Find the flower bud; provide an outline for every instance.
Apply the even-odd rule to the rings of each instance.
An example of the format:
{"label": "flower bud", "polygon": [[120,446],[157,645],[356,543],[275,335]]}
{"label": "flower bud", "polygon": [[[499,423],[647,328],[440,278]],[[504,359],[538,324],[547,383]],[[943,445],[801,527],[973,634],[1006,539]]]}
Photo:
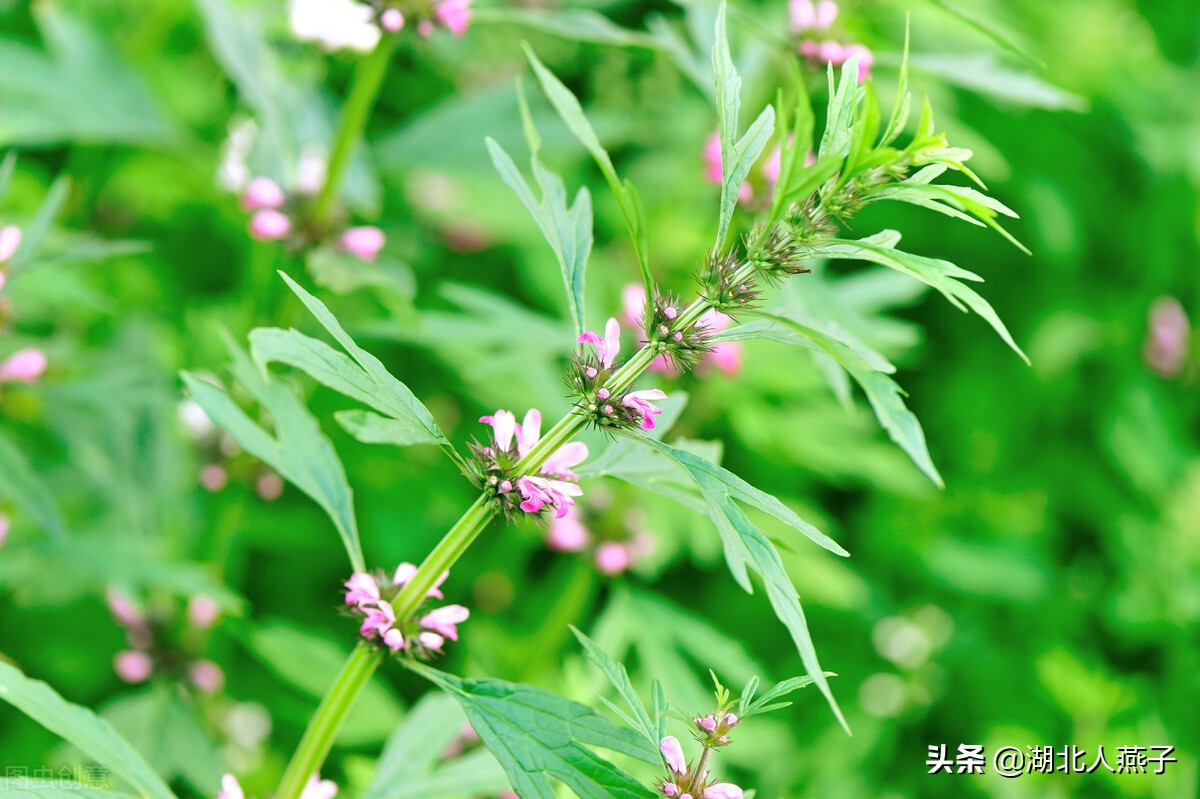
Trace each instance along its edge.
{"label": "flower bud", "polygon": [[215,663],[209,660],[197,660],[188,665],[188,676],[193,685],[202,692],[208,694],[214,694],[220,692],[225,684],[225,676],[223,670]]}
{"label": "flower bud", "polygon": [[660,742],[660,751],[671,771],[677,774],[682,775],[686,774],[687,767],[681,745],[678,739],[673,736],[666,736]]}
{"label": "flower bud", "polygon": [[623,572],[631,566],[631,557],[626,547],[616,542],[605,542],[599,546],[595,554],[595,563],[598,570],[605,575],[614,576]]}
{"label": "flower bud", "polygon": [[663,794],[668,797],[675,797],[679,796],[680,792],[679,786],[672,782],[664,782],[660,788]]}
{"label": "flower bud", "polygon": [[0,229],[0,264],[4,264],[11,260],[20,246],[22,239],[22,232],[19,227],[8,225]]}
{"label": "flower bud", "polygon": [[372,226],[351,227],[343,232],[339,240],[340,246],[346,251],[365,262],[373,262],[387,241],[385,235],[379,228]]}
{"label": "flower bud", "polygon": [[286,200],[286,196],[282,189],[271,179],[264,177],[256,177],[249,182],[241,197],[241,203],[244,209],[251,211],[266,209],[277,209],[283,206]]}
{"label": "flower bud", "polygon": [[153,664],[151,659],[146,653],[132,650],[127,650],[118,653],[114,658],[114,669],[118,677],[125,682],[133,684],[143,682],[149,678],[153,670]]}
{"label": "flower bud", "polygon": [[730,783],[717,783],[706,788],[701,799],[742,799],[743,793],[742,788]]}
{"label": "flower bud", "polygon": [[249,225],[249,231],[252,237],[256,239],[266,241],[282,239],[288,236],[293,228],[290,219],[282,213],[273,209],[263,209],[254,214]]}
{"label": "flower bud", "polygon": [[695,725],[700,729],[706,732],[711,733],[715,732],[718,725],[716,720],[711,714],[702,718],[699,717],[694,720]]}
{"label": "flower bud", "polygon": [[216,600],[209,596],[203,595],[196,595],[190,599],[187,608],[187,616],[191,624],[198,629],[208,629],[214,624],[220,613],[220,607]]}
{"label": "flower bud", "polygon": [[32,385],[44,373],[48,365],[48,359],[43,351],[33,348],[28,348],[17,351],[0,364],[0,382],[19,382]]}
{"label": "flower bud", "polygon": [[218,464],[207,464],[200,470],[199,477],[199,482],[204,489],[211,492],[219,492],[228,484],[228,475],[224,467]]}
{"label": "flower bud", "polygon": [[724,722],[727,727],[731,728],[737,725],[740,720],[737,715],[731,713],[727,713],[724,718]]}
{"label": "flower bud", "polygon": [[384,30],[394,34],[403,28],[405,21],[402,12],[396,8],[389,8],[384,10],[380,17],[380,23]]}
{"label": "flower bud", "polygon": [[284,487],[283,479],[276,473],[272,471],[267,471],[258,477],[255,484],[255,491],[259,498],[266,502],[272,502],[278,499],[282,494]]}

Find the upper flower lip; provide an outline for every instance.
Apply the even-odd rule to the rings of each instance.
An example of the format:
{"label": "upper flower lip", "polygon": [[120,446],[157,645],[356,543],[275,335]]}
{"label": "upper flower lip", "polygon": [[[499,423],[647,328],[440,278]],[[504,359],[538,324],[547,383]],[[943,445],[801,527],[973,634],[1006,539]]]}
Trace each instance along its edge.
{"label": "upper flower lip", "polygon": [[591,345],[595,347],[601,363],[606,369],[612,367],[620,348],[620,325],[616,317],[610,317],[606,323],[604,338],[593,332],[585,332],[578,338],[578,343]]}

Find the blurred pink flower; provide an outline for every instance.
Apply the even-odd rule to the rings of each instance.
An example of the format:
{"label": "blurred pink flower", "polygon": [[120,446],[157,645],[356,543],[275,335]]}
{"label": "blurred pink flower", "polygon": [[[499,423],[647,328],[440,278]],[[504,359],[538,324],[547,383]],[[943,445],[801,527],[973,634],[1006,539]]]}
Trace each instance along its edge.
{"label": "blurred pink flower", "polygon": [[434,12],[437,19],[451,31],[454,36],[459,37],[463,36],[467,30],[471,19],[470,0],[441,0],[435,8]]}
{"label": "blurred pink flower", "polygon": [[26,348],[15,352],[0,364],[0,382],[18,382],[29,384],[36,382],[44,373],[48,365],[48,359],[44,352],[35,348]]}
{"label": "blurred pink flower", "polygon": [[597,333],[586,332],[579,336],[578,343],[592,345],[596,350],[601,363],[606,368],[611,368],[620,348],[620,324],[616,318],[610,317],[606,323],[605,332],[603,339]]}
{"label": "blurred pink flower", "polygon": [[358,607],[365,612],[365,616],[360,627],[360,635],[370,639],[382,635],[392,628],[396,620],[394,609],[388,601],[377,601],[372,603],[358,605]]}
{"label": "blurred pink flower", "polygon": [[208,694],[215,694],[220,692],[225,684],[225,676],[223,670],[215,663],[209,660],[197,660],[188,665],[188,676],[193,685],[202,692]]}
{"label": "blurred pink flower", "polygon": [[420,625],[424,628],[454,641],[458,640],[457,625],[469,619],[469,610],[461,605],[449,605],[434,609],[420,619]]}
{"label": "blurred pink flower", "polygon": [[16,226],[9,225],[0,228],[0,264],[4,264],[11,260],[20,246],[22,239],[22,231]]}
{"label": "blurred pink flower", "polygon": [[644,285],[639,282],[630,282],[623,287],[622,292],[623,322],[627,325],[633,327],[640,327],[643,321],[646,293]]}
{"label": "blurred pink flower", "polygon": [[874,54],[864,45],[856,43],[847,46],[844,51],[845,61],[857,56],[859,59],[857,67],[858,71],[858,81],[861,83],[865,81],[870,77],[870,73],[875,61]]}
{"label": "blurred pink flower", "polygon": [[352,49],[361,52],[368,52],[376,47],[381,35],[379,28],[374,22],[374,12],[369,6],[356,0],[291,0],[289,7],[289,19],[294,35],[300,40],[317,42],[326,50]]}
{"label": "blurred pink flower", "polygon": [[270,209],[264,209],[256,212],[252,217],[249,224],[249,231],[251,236],[256,239],[265,241],[282,239],[288,236],[293,228],[290,219],[278,210]]}
{"label": "blurred pink flower", "polygon": [[687,768],[686,761],[679,740],[673,736],[665,736],[660,743],[660,751],[665,759],[671,771],[677,774],[682,775],[686,774]]}
{"label": "blurred pink flower", "polygon": [[1143,360],[1154,373],[1166,378],[1176,377],[1182,370],[1187,357],[1191,328],[1186,312],[1178,300],[1173,297],[1161,297],[1152,304],[1148,316],[1148,332],[1143,348]]}
{"label": "blurred pink flower", "polygon": [[128,597],[115,586],[106,586],[105,595],[108,606],[115,619],[122,625],[128,627],[139,626],[143,624],[143,615]]}
{"label": "blurred pink flower", "polygon": [[343,585],[348,589],[345,598],[345,604],[352,605],[362,608],[366,605],[380,601],[380,592],[374,577],[367,573],[355,572]]}
{"label": "blurred pink flower", "polygon": [[[714,184],[721,185],[723,181],[723,172],[722,155],[720,135],[719,131],[713,133],[706,141],[703,152],[706,164],[705,179]],[[738,200],[745,201],[751,197],[753,193],[749,182],[743,182],[739,189]]]}
{"label": "blurred pink flower", "polygon": [[385,234],[378,228],[373,226],[359,226],[346,229],[340,236],[339,243],[343,250],[368,263],[375,261],[380,251],[384,246],[386,242]]}
{"label": "blurred pink flower", "polygon": [[387,32],[394,33],[400,31],[404,26],[405,22],[405,18],[400,10],[396,8],[386,8],[380,16],[380,24]]}
{"label": "blurred pink flower", "polygon": [[228,484],[228,475],[224,467],[218,464],[207,464],[200,470],[199,481],[202,487],[211,492],[219,492]]}
{"label": "blurred pink flower", "polygon": [[10,521],[7,515],[0,513],[0,548],[4,545],[10,526]]}
{"label": "blurred pink flower", "polygon": [[589,532],[580,519],[578,510],[573,505],[569,512],[561,517],[553,518],[548,525],[546,536],[546,542],[550,549],[562,552],[577,552],[585,548],[589,542],[591,537]]}
{"label": "blurred pink flower", "polygon": [[187,607],[187,616],[191,624],[198,629],[207,629],[213,626],[220,613],[219,603],[211,597],[206,595],[194,595],[189,601]]}
{"label": "blurred pink flower", "polygon": [[518,507],[528,513],[539,513],[545,505],[554,508],[558,517],[563,517],[574,503],[573,497],[582,496],[582,489],[575,483],[533,476],[526,476],[518,479],[516,487],[523,500]]}
{"label": "blurred pink flower", "polygon": [[730,783],[718,783],[705,788],[703,795],[703,799],[742,799],[743,793],[742,788]]}
{"label": "blurred pink flower", "polygon": [[334,799],[338,792],[338,786],[332,780],[321,780],[318,774],[313,774],[309,779],[301,793],[300,799]]}
{"label": "blurred pink flower", "polygon": [[609,541],[603,543],[597,548],[594,559],[597,570],[606,575],[614,576],[623,572],[630,567],[632,560],[630,553],[627,547],[621,543]]}
{"label": "blurred pink flower", "polygon": [[284,483],[280,475],[273,471],[267,471],[258,477],[255,483],[255,491],[259,498],[266,502],[272,502],[278,499],[282,494],[284,487]]}
{"label": "blurred pink flower", "polygon": [[126,650],[117,653],[114,659],[114,669],[118,677],[125,682],[133,684],[143,682],[149,678],[153,670],[153,663],[151,659],[146,653],[132,650]]}
{"label": "blurred pink flower", "polygon": [[651,402],[666,399],[667,395],[661,389],[648,389],[630,392],[622,398],[622,405],[632,409],[642,416],[641,426],[642,430],[646,431],[654,429],[656,425],[654,417],[662,413],[662,409],[652,404]]}
{"label": "blurred pink flower", "polygon": [[241,203],[244,209],[254,211],[266,209],[277,209],[283,206],[286,200],[286,196],[283,190],[271,179],[264,177],[256,177],[248,183],[241,197]]}
{"label": "blurred pink flower", "polygon": [[227,773],[222,776],[221,785],[223,790],[218,794],[217,799],[245,799],[245,795],[243,790],[237,780],[232,774]]}
{"label": "blurred pink flower", "polygon": [[789,0],[789,10],[793,32],[802,32],[810,30],[826,30],[832,25],[838,13],[838,5],[832,0],[822,0],[815,4],[810,0]]}

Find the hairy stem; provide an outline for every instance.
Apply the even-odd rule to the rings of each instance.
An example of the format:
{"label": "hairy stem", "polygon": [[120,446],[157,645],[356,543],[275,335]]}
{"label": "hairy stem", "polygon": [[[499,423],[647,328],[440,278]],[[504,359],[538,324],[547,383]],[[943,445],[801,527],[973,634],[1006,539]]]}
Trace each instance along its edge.
{"label": "hairy stem", "polygon": [[700,784],[704,782],[709,761],[714,750],[706,745],[703,749],[701,757],[696,766],[693,770],[688,783],[688,791],[698,788]]}
{"label": "hairy stem", "polygon": [[315,234],[323,233],[330,223],[345,173],[372,111],[396,45],[397,37],[385,34],[373,51],[357,64],[348,98],[342,112],[331,152],[324,182],[313,203],[309,224]]}

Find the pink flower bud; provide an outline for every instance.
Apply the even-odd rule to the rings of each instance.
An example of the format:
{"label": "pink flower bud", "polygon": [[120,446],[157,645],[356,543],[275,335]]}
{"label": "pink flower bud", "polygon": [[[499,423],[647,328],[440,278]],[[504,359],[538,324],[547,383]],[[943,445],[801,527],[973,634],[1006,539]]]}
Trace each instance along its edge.
{"label": "pink flower bud", "polygon": [[115,587],[110,585],[106,588],[105,595],[108,606],[115,619],[121,624],[128,627],[138,626],[143,623],[143,618],[141,613],[127,596]]}
{"label": "pink flower bud", "polygon": [[187,608],[187,616],[191,624],[198,629],[207,629],[213,626],[220,613],[220,607],[217,601],[210,596],[202,595],[196,595],[190,599]]}
{"label": "pink flower bud", "polygon": [[282,189],[271,179],[264,177],[256,177],[249,182],[241,197],[241,203],[244,209],[251,211],[266,209],[276,209],[282,207],[286,200],[286,196]]}
{"label": "pink flower bud", "polygon": [[442,0],[437,5],[434,11],[436,18],[451,31],[454,36],[459,37],[463,36],[468,28],[471,16],[470,5],[471,0]]}
{"label": "pink flower bud", "polygon": [[704,791],[702,799],[742,799],[743,793],[742,788],[730,783],[718,783],[707,787]]}
{"label": "pink flower bud", "polygon": [[512,491],[513,486],[510,480],[505,480],[500,483],[499,488],[500,493],[508,493]]}
{"label": "pink flower bud", "polygon": [[338,786],[332,780],[321,780],[317,774],[313,774],[309,779],[301,793],[300,799],[334,799],[338,792]]}
{"label": "pink flower bud", "polygon": [[255,484],[255,491],[259,498],[266,502],[272,502],[278,499],[282,494],[284,487],[284,483],[281,477],[276,473],[272,471],[268,471],[259,476]]}
{"label": "pink flower bud", "polygon": [[339,241],[341,248],[365,262],[373,262],[387,241],[384,234],[379,228],[371,226],[351,227],[343,232]]}
{"label": "pink flower bud", "polygon": [[404,640],[401,632],[397,629],[393,627],[385,632],[383,636],[383,641],[388,647],[394,651],[400,650],[404,645]]}
{"label": "pink flower bud", "polygon": [[816,4],[815,15],[815,26],[820,30],[826,30],[832,25],[838,14],[838,7],[834,0],[821,0]]}
{"label": "pink flower bud", "polygon": [[602,388],[597,391],[597,397],[602,400],[607,400],[611,395],[610,391],[606,388]]}
{"label": "pink flower bud", "polygon": [[22,239],[22,232],[18,227],[9,225],[0,229],[0,265],[10,261],[20,246]]}
{"label": "pink flower bud", "polygon": [[19,382],[27,384],[31,384],[37,381],[45,371],[48,365],[48,360],[45,354],[41,350],[33,348],[27,348],[15,352],[0,364],[0,382]]}
{"label": "pink flower bud", "polygon": [[218,795],[217,799],[245,799],[244,792],[237,780],[232,774],[227,773],[223,775],[221,783],[222,789]]}
{"label": "pink flower bud", "polygon": [[1186,312],[1178,300],[1173,297],[1161,297],[1154,302],[1149,311],[1147,336],[1143,348],[1143,360],[1152,371],[1162,377],[1169,378],[1175,377],[1182,371],[1187,359],[1189,340],[1191,336],[1191,327]]}
{"label": "pink flower bud", "polygon": [[817,59],[819,51],[819,46],[816,41],[809,39],[801,42],[799,46],[799,52],[805,57],[811,59]]}
{"label": "pink flower bud", "polygon": [[724,722],[727,727],[731,728],[737,725],[740,720],[737,715],[728,712],[724,718]]}
{"label": "pink flower bud", "polygon": [[672,782],[664,782],[660,788],[663,794],[668,797],[675,797],[679,796],[680,792],[679,786]]}
{"label": "pink flower bud", "polygon": [[666,762],[670,770],[675,774],[682,775],[686,774],[687,767],[681,745],[678,739],[673,736],[666,736],[660,742],[660,751]]}
{"label": "pink flower bud", "polygon": [[612,542],[605,542],[599,546],[595,554],[595,564],[598,570],[605,575],[614,576],[623,572],[631,566],[631,557],[626,547],[620,543]]}
{"label": "pink flower bud", "polygon": [[817,51],[817,55],[820,60],[830,63],[836,66],[841,64],[846,60],[847,56],[845,48],[839,42],[832,40],[827,40],[820,43]]}
{"label": "pink flower bud", "polygon": [[668,306],[662,310],[664,315],[668,320],[673,320],[677,317],[678,313],[677,309],[671,306]]}
{"label": "pink flower bud", "polygon": [[577,514],[572,508],[564,517],[551,519],[547,529],[546,544],[550,549],[562,552],[576,552],[582,550],[588,543],[591,537],[589,532],[579,519]]}
{"label": "pink flower bud", "polygon": [[424,39],[428,39],[434,32],[434,24],[429,20],[421,20],[417,26],[417,31],[419,36]]}
{"label": "pink flower bud", "polygon": [[718,744],[724,745],[729,743],[729,738],[725,735],[721,735],[717,740]]}
{"label": "pink flower bud", "polygon": [[10,524],[7,515],[0,513],[0,547],[2,547],[7,537]]}
{"label": "pink flower bud", "polygon": [[146,653],[132,650],[127,650],[118,653],[114,658],[114,669],[118,677],[125,682],[133,684],[143,682],[149,678],[153,670],[153,664],[151,659]]}
{"label": "pink flower bud", "polygon": [[443,636],[433,632],[426,631],[418,634],[418,643],[424,648],[428,650],[439,650],[444,646],[445,640]]}
{"label": "pink flower bud", "polygon": [[394,34],[403,28],[405,21],[404,16],[400,10],[395,8],[389,8],[384,10],[380,17],[380,23],[384,30]]}
{"label": "pink flower bud", "polygon": [[282,239],[290,234],[292,227],[291,221],[282,213],[273,209],[265,209],[257,211],[250,220],[249,231],[251,236],[256,239],[265,241]]}
{"label": "pink flower bud", "polygon": [[420,624],[423,628],[437,633],[453,641],[457,641],[458,637],[456,625],[465,621],[469,618],[469,610],[461,605],[449,605],[442,607],[436,608],[423,616],[420,620]]}
{"label": "pink flower bud", "polygon": [[207,660],[197,660],[188,665],[188,675],[190,680],[197,689],[206,694],[214,694],[220,692],[225,684],[225,676],[223,670],[214,662]]}
{"label": "pink flower bud", "polygon": [[200,470],[199,477],[199,481],[202,487],[211,492],[219,492],[228,484],[228,475],[225,469],[218,464],[207,464]]}
{"label": "pink flower bud", "polygon": [[718,725],[716,719],[711,714],[702,718],[697,718],[693,721],[697,727],[702,730],[709,733],[715,732]]}

